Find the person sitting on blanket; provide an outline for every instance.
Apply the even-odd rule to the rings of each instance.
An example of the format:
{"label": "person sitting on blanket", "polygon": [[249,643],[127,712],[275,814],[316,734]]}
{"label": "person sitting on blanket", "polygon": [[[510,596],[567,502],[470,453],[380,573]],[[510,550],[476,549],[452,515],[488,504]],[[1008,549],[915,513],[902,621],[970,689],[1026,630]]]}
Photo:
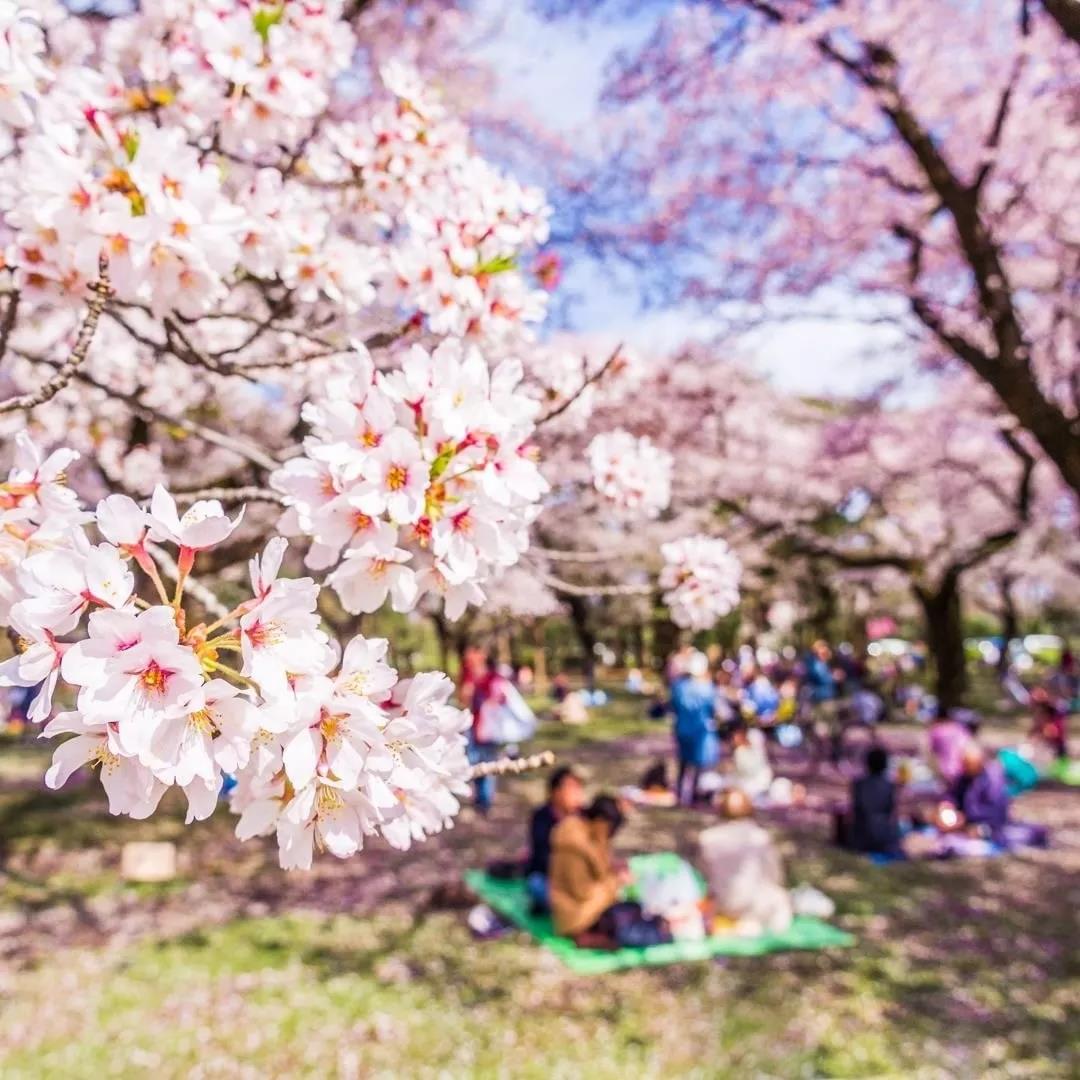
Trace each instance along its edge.
{"label": "person sitting on blanket", "polygon": [[640,947],[671,941],[670,930],[663,919],[646,917],[639,904],[617,900],[621,889],[629,880],[629,871],[612,858],[611,841],[626,820],[617,800],[608,795],[599,795],[582,814],[564,818],[552,832],[549,883],[549,900],[556,932],[573,939],[580,948]]}
{"label": "person sitting on blanket", "polygon": [[766,932],[781,933],[787,930],[792,920],[791,898],[785,886],[782,862],[769,833],[752,820],[753,805],[746,793],[738,789],[729,789],[719,799],[719,810],[726,820],[703,831],[699,838],[700,860],[716,915],[735,924],[739,934],[756,935]]}
{"label": "person sitting on blanket", "polygon": [[733,749],[732,753],[733,773],[731,777],[732,786],[740,788],[752,799],[766,794],[773,781],[773,772],[769,761],[764,733],[758,728],[749,728],[745,721],[739,719],[731,725],[730,736]]}
{"label": "person sitting on blanket", "polygon": [[951,792],[952,800],[960,817],[958,825],[997,841],[1003,838],[1009,819],[1009,797],[1004,769],[996,758],[988,758],[978,744],[973,741],[965,748],[962,759],[962,772]]}
{"label": "person sitting on blanket", "polygon": [[570,766],[563,766],[554,770],[549,779],[547,801],[534,811],[530,821],[529,838],[529,854],[524,867],[526,887],[533,905],[533,914],[545,913],[548,909],[548,882],[551,854],[551,839],[553,831],[560,821],[579,812],[584,805],[584,787],[581,779]]}
{"label": "person sitting on blanket", "polygon": [[887,751],[882,746],[872,746],[866,756],[866,774],[853,782],[847,845],[853,850],[862,853],[895,856],[900,854],[900,837],[896,811],[896,786],[887,774],[889,761]]}
{"label": "person sitting on blanket", "polygon": [[970,728],[950,714],[949,710],[943,706],[938,709],[937,715],[930,727],[927,736],[931,761],[947,790],[951,790],[959,780],[964,771],[963,760],[966,749],[974,743]]}

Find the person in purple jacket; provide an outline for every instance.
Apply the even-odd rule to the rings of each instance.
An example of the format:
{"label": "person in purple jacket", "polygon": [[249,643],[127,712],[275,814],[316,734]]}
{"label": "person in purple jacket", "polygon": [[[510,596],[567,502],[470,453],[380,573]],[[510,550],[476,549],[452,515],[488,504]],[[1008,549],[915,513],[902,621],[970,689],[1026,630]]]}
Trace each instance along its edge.
{"label": "person in purple jacket", "polygon": [[953,789],[953,800],[957,809],[963,816],[963,823],[966,828],[983,832],[996,842],[1002,841],[1009,821],[1010,799],[1003,767],[996,758],[987,758],[980,746],[972,740],[964,750],[962,758],[962,771]]}
{"label": "person in purple jacket", "polygon": [[942,706],[929,728],[927,736],[932,763],[947,790],[953,788],[962,777],[964,753],[975,743],[970,728],[951,715],[949,711]]}

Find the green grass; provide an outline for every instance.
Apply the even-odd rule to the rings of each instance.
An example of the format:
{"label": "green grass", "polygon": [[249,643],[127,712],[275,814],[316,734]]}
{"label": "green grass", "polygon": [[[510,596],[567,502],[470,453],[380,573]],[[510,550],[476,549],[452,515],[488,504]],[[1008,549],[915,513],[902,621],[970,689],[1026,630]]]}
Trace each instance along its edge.
{"label": "green grass", "polygon": [[236,1075],[239,1064],[260,1076],[356,1075],[417,1076],[905,1076],[924,1075],[983,1076],[1012,1062],[1018,1075],[1063,1076],[1075,1005],[1064,987],[1024,986],[1022,969],[971,987],[962,998],[957,980],[968,964],[961,950],[949,972],[906,956],[903,949],[868,945],[855,955],[788,956],[583,979],[573,977],[520,936],[483,946],[472,942],[456,916],[438,914],[415,922],[406,916],[242,919],[223,927],[115,952],[72,954],[19,977],[0,1023],[0,1069],[7,1078],[26,1077],[185,1076],[200,1065],[204,1075]]}
{"label": "green grass", "polygon": [[[478,947],[451,916],[434,916],[415,925],[408,920],[292,917],[238,921],[219,929],[106,957],[74,956],[62,975],[50,968],[22,977],[17,997],[0,1022],[0,1043],[12,1049],[1,1061],[5,1077],[133,1075],[144,1067],[164,1076],[184,1076],[199,1064],[212,1073],[240,1059],[263,1075],[288,1076],[341,1072],[351,1061],[363,1074],[516,1076],[737,1075],[752,1064],[758,1075],[880,1075],[900,1065],[885,1035],[865,1028],[880,1006],[863,985],[855,1007],[823,1012],[834,962],[815,958],[786,964],[765,981],[753,963],[694,967],[589,980],[570,978],[527,943],[516,941]],[[80,984],[75,1001],[56,1002],[57,979]],[[36,1025],[32,1017],[49,1006],[50,1024]]]}
{"label": "green grass", "polygon": [[666,731],[665,723],[648,720],[647,716],[648,698],[617,689],[607,689],[609,700],[603,707],[587,709],[589,720],[583,725],[566,725],[551,719],[553,704],[549,696],[533,696],[527,699],[541,721],[534,743],[535,748],[548,748],[554,750],[570,750],[582,744],[602,743],[614,739],[639,736]]}
{"label": "green grass", "polygon": [[[492,822],[478,822],[467,811],[457,828],[404,857],[377,846],[347,864],[327,859],[312,876],[280,874],[256,843],[238,855],[227,814],[185,830],[179,801],[145,824],[110,817],[94,785],[53,793],[26,786],[24,750],[0,749],[0,842],[9,854],[0,882],[0,939],[28,945],[24,954],[0,953],[0,1075],[7,1078],[185,1076],[332,1077],[1064,1077],[1080,1069],[1076,920],[1080,803],[1074,792],[1042,791],[1021,803],[1023,815],[1054,824],[1060,847],[1032,858],[877,867],[828,847],[825,824],[776,829],[791,882],[812,881],[836,900],[838,924],[858,936],[856,948],[829,953],[791,954],[581,978],[519,933],[482,945],[471,940],[460,913],[429,911],[429,890],[464,868],[513,851],[521,836],[526,805],[540,796],[542,776],[503,781]],[[618,694],[581,729],[544,722],[534,744],[586,765],[598,787],[631,781],[651,758],[653,747],[641,739],[666,730],[644,719],[644,701]],[[115,871],[123,840],[174,838],[180,847],[182,879],[162,886],[125,886]],[[689,853],[703,818],[686,812],[636,814],[621,841],[626,851],[673,848]],[[136,915],[146,923],[135,941],[127,930]],[[366,892],[376,879],[388,882],[385,893]]]}

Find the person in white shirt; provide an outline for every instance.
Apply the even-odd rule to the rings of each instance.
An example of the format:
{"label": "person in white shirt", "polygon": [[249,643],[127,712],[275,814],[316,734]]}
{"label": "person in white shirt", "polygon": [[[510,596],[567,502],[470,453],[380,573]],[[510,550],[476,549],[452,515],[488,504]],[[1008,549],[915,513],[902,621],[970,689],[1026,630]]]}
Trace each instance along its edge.
{"label": "person in white shirt", "polygon": [[732,761],[734,772],[731,778],[731,786],[742,789],[752,800],[767,793],[773,780],[773,772],[769,761],[764,733],[759,728],[748,728],[745,722],[738,721],[731,727]]}
{"label": "person in white shirt", "polygon": [[724,821],[703,831],[699,838],[700,860],[716,915],[735,921],[737,931],[748,936],[787,931],[793,916],[790,895],[785,886],[782,862],[769,833],[752,820],[752,804],[747,794],[739,789],[730,789],[721,796],[719,804]]}

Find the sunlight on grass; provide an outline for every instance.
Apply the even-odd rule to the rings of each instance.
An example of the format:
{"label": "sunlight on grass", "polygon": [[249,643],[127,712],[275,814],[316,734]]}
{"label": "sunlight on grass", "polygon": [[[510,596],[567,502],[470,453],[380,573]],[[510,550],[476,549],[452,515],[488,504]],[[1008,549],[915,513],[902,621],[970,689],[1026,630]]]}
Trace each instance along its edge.
{"label": "sunlight on grass", "polygon": [[[0,1076],[15,1078],[270,1076],[760,1077],[1063,1076],[1076,1059],[1075,885],[1066,853],[1037,858],[877,867],[826,846],[824,832],[777,828],[791,881],[813,881],[837,901],[837,923],[857,936],[857,947],[834,953],[788,954],[581,978],[521,934],[478,945],[457,913],[417,914],[443,869],[409,884],[425,851],[388,861],[373,849],[369,863],[331,864],[331,875],[391,874],[403,883],[394,899],[350,916],[349,891],[324,904],[321,891],[342,878],[306,879],[308,892],[290,893],[277,913],[253,918],[244,897],[271,898],[287,879],[256,856],[242,866],[226,844],[233,822],[224,810],[196,829],[182,829],[182,800],[171,800],[148,823],[110,817],[95,781],[53,792],[9,780],[31,758],[12,746],[0,749],[0,841],[9,856],[0,880],[0,919],[88,919],[79,942],[100,948],[53,947],[49,922],[36,932],[44,943],[20,969],[0,967]],[[544,721],[531,745],[585,765],[595,787],[626,782],[666,743],[668,726],[647,720],[644,700],[618,692],[580,728]],[[466,814],[457,829],[430,842],[450,871],[510,853],[523,834],[526,806],[542,797],[541,775],[501,781],[497,821],[486,827]],[[176,839],[185,862],[179,880],[161,885],[128,885],[118,877],[118,850],[127,839]],[[628,850],[691,848],[703,817],[691,812],[636,813],[621,840]],[[132,912],[142,913],[150,936],[133,941],[116,933]],[[188,915],[183,926],[165,912]]]}

